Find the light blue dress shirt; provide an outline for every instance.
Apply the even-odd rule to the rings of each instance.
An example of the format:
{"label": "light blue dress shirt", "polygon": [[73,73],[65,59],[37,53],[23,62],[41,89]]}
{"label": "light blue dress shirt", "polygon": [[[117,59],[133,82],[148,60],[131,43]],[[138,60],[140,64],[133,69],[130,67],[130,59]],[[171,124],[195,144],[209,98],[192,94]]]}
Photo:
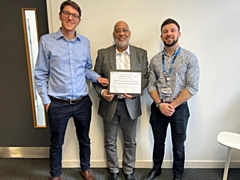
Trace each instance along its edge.
{"label": "light blue dress shirt", "polygon": [[65,39],[60,28],[57,32],[41,36],[39,50],[36,64],[35,69],[35,80],[36,88],[42,100],[43,104],[47,104],[51,102],[49,95],[59,99],[64,99],[71,100],[79,98],[88,94],[88,86],[86,82],[86,78],[96,83],[100,76],[92,70],[92,62],[90,54],[90,44],[87,38],[76,33],[76,38],[70,41]]}

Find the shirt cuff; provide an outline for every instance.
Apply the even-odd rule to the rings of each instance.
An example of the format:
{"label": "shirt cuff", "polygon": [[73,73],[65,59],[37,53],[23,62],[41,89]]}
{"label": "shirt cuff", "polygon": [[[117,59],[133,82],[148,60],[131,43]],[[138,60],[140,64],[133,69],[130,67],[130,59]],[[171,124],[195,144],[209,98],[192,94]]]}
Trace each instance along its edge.
{"label": "shirt cuff", "polygon": [[103,97],[103,94],[106,89],[103,89],[101,92],[101,96]]}
{"label": "shirt cuff", "polygon": [[52,101],[51,100],[49,96],[43,96],[45,97],[41,97],[43,104],[43,105],[48,104]]}

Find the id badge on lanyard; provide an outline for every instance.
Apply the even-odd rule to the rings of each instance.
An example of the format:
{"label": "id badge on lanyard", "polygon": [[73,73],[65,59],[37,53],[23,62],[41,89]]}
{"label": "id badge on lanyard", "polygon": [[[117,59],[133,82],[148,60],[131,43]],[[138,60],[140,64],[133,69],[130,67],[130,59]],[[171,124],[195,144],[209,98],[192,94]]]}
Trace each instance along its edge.
{"label": "id badge on lanyard", "polygon": [[160,95],[160,96],[164,103],[165,101],[166,103],[166,99],[171,96],[172,92],[171,88],[169,87],[163,87],[165,88],[161,88]]}
{"label": "id badge on lanyard", "polygon": [[[165,78],[166,84],[168,84],[168,83],[171,79],[170,80],[170,76],[172,72],[173,65],[181,49],[180,47],[179,47],[176,52],[174,57],[173,58],[171,65],[167,74],[166,70],[164,57],[164,53],[162,53],[162,64],[163,74]],[[162,101],[166,101],[167,98],[171,96],[172,92],[171,88],[169,87],[163,87],[161,90],[160,94],[162,99],[164,100]]]}

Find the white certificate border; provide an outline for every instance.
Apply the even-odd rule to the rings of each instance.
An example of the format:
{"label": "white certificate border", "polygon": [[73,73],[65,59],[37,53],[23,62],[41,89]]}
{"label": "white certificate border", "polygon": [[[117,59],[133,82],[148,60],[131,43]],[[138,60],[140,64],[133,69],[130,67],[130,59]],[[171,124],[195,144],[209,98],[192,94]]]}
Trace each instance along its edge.
{"label": "white certificate border", "polygon": [[133,95],[142,95],[143,93],[142,84],[143,86],[143,78],[142,78],[143,76],[142,71],[138,70],[109,70],[109,83],[108,88],[109,92],[107,93],[112,94],[114,94],[119,95],[127,92],[111,92],[111,83],[110,85],[111,79],[111,73],[114,72],[121,72],[136,73],[140,73],[140,76],[139,77],[141,78],[140,81],[141,84],[140,85],[141,90],[140,91],[142,92],[138,93],[133,92],[135,93],[128,93],[126,94]]}

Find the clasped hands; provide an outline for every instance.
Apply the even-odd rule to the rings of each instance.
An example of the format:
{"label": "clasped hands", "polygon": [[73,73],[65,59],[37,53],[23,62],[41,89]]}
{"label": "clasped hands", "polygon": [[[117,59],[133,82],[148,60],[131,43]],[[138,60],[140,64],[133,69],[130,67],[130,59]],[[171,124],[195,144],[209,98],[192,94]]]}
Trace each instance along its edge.
{"label": "clasped hands", "polygon": [[159,109],[164,115],[169,117],[172,116],[175,111],[175,107],[172,105],[168,103],[161,103],[159,107]]}

